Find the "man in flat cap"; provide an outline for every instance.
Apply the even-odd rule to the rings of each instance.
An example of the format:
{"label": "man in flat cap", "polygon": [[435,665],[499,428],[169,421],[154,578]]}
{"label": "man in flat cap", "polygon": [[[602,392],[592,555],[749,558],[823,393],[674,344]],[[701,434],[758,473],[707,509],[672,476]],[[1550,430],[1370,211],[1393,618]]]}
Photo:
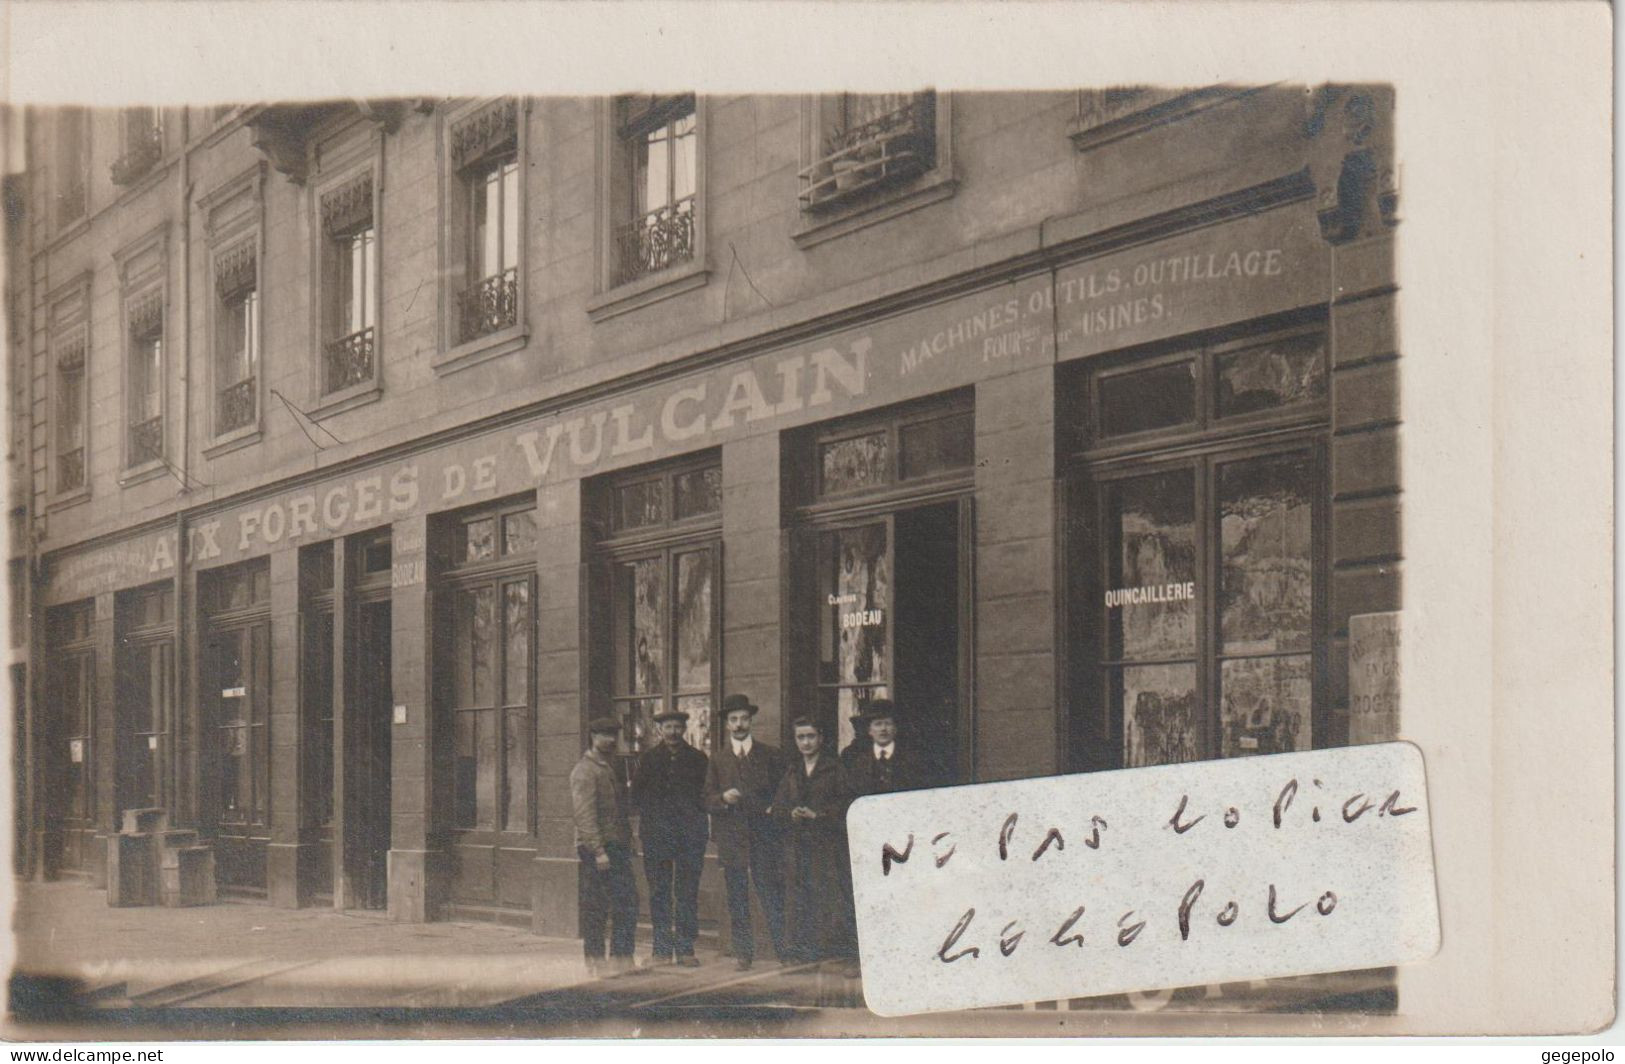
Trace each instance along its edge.
{"label": "man in flat cap", "polygon": [[750,887],[753,882],[778,960],[787,959],[784,925],[783,877],[780,829],[767,812],[785,767],[778,749],[751,736],[752,726],[758,707],[744,694],[731,694],[724,698],[721,714],[726,736],[709,762],[704,803],[712,818],[712,829],[724,875],[730,918],[732,948],[738,970],[750,970],[755,958],[755,943],[750,910]]}
{"label": "man in flat cap", "polygon": [[[588,723],[589,745],[569,776],[576,846],[580,862],[580,929],[587,965],[597,975],[617,975],[633,970],[638,901],[631,863],[631,834],[626,789],[613,761],[621,727],[615,719],[600,716]],[[611,923],[609,958],[605,958],[606,927]]]}
{"label": "man in flat cap", "polygon": [[890,698],[874,698],[862,704],[862,712],[851,718],[858,735],[842,753],[841,762],[856,795],[880,794],[924,788],[931,785],[931,777],[923,751],[910,744],[918,741],[908,737],[900,740],[898,733],[898,711]]}
{"label": "man in flat cap", "polygon": [[698,888],[709,831],[703,800],[708,758],[687,743],[685,733],[689,715],[669,708],[653,717],[661,742],[641,755],[632,786],[632,801],[640,816],[640,833],[654,938],[651,966],[672,963],[686,967],[700,966],[693,950],[698,928]]}

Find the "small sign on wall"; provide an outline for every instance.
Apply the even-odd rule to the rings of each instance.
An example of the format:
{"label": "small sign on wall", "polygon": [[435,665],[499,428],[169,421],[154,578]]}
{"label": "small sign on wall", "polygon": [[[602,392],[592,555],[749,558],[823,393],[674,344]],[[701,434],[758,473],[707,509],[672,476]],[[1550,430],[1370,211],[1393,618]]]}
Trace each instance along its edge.
{"label": "small sign on wall", "polygon": [[81,739],[73,739],[69,741],[69,747],[70,761],[75,764],[82,763],[84,759],[84,741]]}
{"label": "small sign on wall", "polygon": [[406,704],[396,704],[393,708],[393,722],[396,724],[406,724],[408,719],[407,708]]}
{"label": "small sign on wall", "polygon": [[221,697],[226,698],[241,698],[246,697],[246,687],[239,686],[237,687],[224,688],[221,693]]}
{"label": "small sign on wall", "polygon": [[157,735],[151,735],[147,737],[147,746],[148,750],[157,750],[159,744]]}

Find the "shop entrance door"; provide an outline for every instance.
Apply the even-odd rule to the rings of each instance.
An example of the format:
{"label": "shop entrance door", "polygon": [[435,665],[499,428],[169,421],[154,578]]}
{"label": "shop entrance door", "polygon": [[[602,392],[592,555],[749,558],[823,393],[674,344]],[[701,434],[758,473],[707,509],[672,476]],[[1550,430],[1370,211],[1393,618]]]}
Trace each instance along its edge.
{"label": "shop entrance door", "polygon": [[353,817],[346,831],[345,869],[357,908],[382,909],[387,908],[387,857],[390,846],[392,709],[391,604],[386,600],[359,602],[355,613],[356,633],[353,663],[347,673],[354,678],[345,713],[351,732],[345,748],[354,752],[345,765],[345,777],[351,789]]}
{"label": "shop entrance door", "polygon": [[93,649],[59,653],[51,664],[52,684],[49,691],[58,708],[43,715],[46,761],[45,823],[47,844],[46,873],[89,871],[89,849],[94,840],[93,741],[95,658]]}
{"label": "shop entrance door", "polygon": [[202,649],[200,703],[204,708],[206,821],[216,832],[217,875],[221,886],[263,892],[266,887],[265,851],[268,844],[269,755],[268,714],[270,690],[270,626],[267,618],[208,626]]}
{"label": "shop entrance door", "polygon": [[115,760],[116,772],[117,817],[121,820],[124,809],[165,807],[164,744],[173,705],[174,643],[172,636],[137,641],[127,640],[119,647],[117,702],[118,755]]}
{"label": "shop entrance door", "polygon": [[841,750],[852,743],[867,744],[850,720],[871,698],[890,697],[898,706],[900,734],[923,753],[934,783],[968,779],[965,714],[964,575],[968,501],[950,500],[829,526],[803,530],[797,552],[802,559],[799,601],[810,602],[817,619],[815,631],[793,628],[798,643],[817,642],[807,700]]}

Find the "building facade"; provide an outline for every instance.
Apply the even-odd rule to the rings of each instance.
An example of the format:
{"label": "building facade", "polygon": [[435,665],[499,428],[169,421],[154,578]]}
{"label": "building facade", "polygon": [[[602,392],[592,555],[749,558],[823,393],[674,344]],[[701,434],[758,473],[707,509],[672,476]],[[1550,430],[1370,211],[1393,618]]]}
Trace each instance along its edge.
{"label": "building facade", "polygon": [[[1392,95],[1380,86],[1223,86],[1194,90],[354,101],[233,107],[33,112],[13,234],[13,604],[27,636],[14,651],[21,873],[102,881],[127,809],[161,809],[212,847],[219,890],[277,905],[385,909],[397,920],[498,917],[573,936],[577,895],[567,779],[593,715],[621,716],[634,754],[661,707],[685,708],[694,745],[710,748],[723,693],[746,692],[763,707],[757,733],[780,743],[792,715],[812,711],[844,745],[861,702],[891,696],[945,778],[965,782],[1340,745],[1392,731],[1392,703],[1350,697],[1350,621],[1399,609],[1400,565]],[[720,878],[707,871],[703,915],[722,925]]]}

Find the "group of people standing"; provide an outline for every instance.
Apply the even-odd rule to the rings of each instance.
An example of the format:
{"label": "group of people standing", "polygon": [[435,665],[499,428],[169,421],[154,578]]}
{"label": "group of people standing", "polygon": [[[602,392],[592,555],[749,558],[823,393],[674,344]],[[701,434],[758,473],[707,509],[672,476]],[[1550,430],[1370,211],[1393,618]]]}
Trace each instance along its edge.
{"label": "group of people standing", "polygon": [[[845,962],[848,975],[857,976],[857,946],[845,828],[846,807],[858,796],[928,787],[934,783],[922,757],[898,741],[898,713],[890,699],[873,698],[853,720],[858,737],[836,758],[816,721],[800,716],[791,723],[796,751],[788,756],[751,734],[758,707],[743,694],[723,699],[723,740],[710,758],[685,741],[688,714],[672,709],[654,716],[660,742],[639,757],[628,788],[615,760],[622,725],[609,717],[589,721],[589,746],[570,776],[581,883],[580,926],[587,963],[598,975],[619,975],[664,965],[696,967],[699,884],[707,842],[714,839],[724,875],[735,967],[749,971],[757,955],[750,900],[753,892],[762,910],[776,958],[782,965],[832,959]],[[631,812],[637,815],[653,936],[652,950],[640,967],[634,960],[639,905],[632,863]]]}

